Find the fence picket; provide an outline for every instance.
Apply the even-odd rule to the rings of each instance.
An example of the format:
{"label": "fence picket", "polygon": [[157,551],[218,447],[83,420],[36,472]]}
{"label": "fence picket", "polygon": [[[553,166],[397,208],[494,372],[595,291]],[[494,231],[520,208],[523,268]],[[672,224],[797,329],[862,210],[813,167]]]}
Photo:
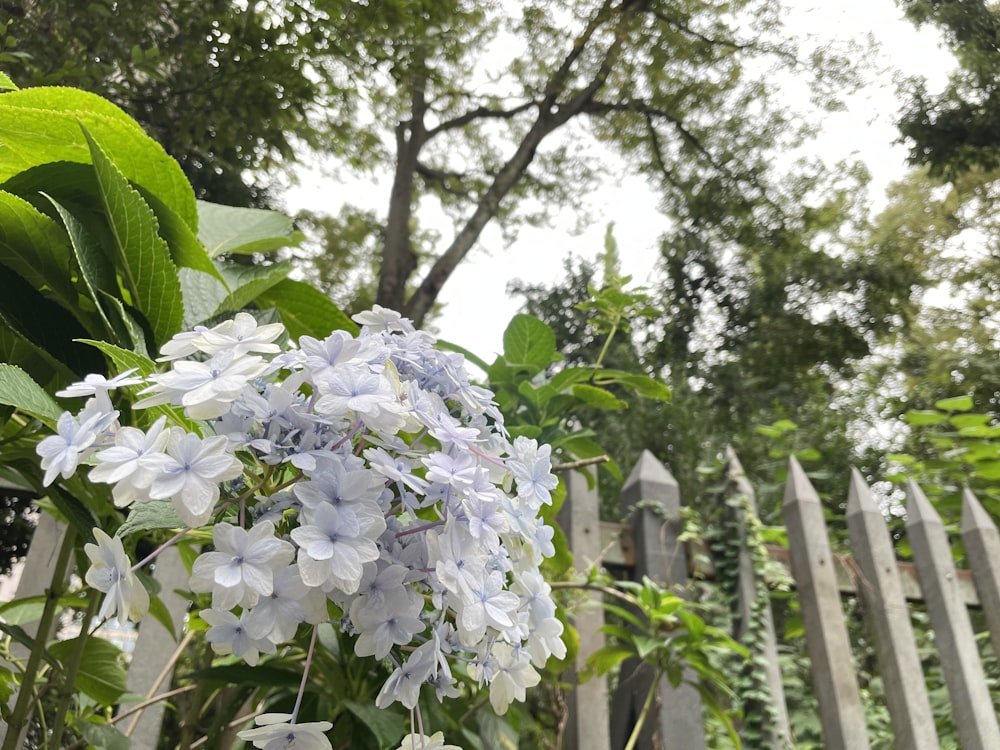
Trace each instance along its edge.
{"label": "fence picket", "polygon": [[885,519],[873,500],[869,487],[856,469],[852,469],[847,508],[847,523],[853,552],[861,574],[857,589],[864,606],[864,617],[874,635],[875,648],[895,737],[895,746],[909,750],[935,750],[939,747],[932,713],[900,576]]}
{"label": "fence picket", "polygon": [[[621,497],[623,510],[633,514],[634,578],[640,581],[645,575],[682,596],[688,580],[687,556],[681,533],[679,485],[667,468],[646,449],[625,482]],[[639,736],[638,747],[662,750],[699,750],[705,746],[701,696],[687,680],[674,689],[667,680],[661,680],[658,700]],[[635,658],[623,664],[612,711],[611,726],[612,748],[624,747],[652,682],[652,668]],[[684,676],[694,680],[693,672]]]}
{"label": "fence picket", "polygon": [[947,536],[940,518],[918,486],[911,479],[907,486],[907,529],[937,647],[940,651],[942,668],[952,704],[952,711],[962,747],[966,750],[995,750],[1000,747],[1000,733],[969,617],[955,583],[955,572]]}
{"label": "fence picket", "polygon": [[994,653],[1000,656],[1000,533],[982,506],[969,489],[963,491],[963,508],[961,532],[967,558],[971,569],[981,605],[989,628]]}
{"label": "fence picket", "polygon": [[[765,662],[766,683],[774,713],[774,725],[766,727],[763,739],[768,747],[777,749],[792,746],[791,731],[777,651],[777,644],[770,600],[758,603],[762,608],[761,616],[763,631],[762,651]],[[741,549],[739,561],[739,620],[738,631],[734,634],[737,639],[743,641],[752,619],[753,609],[757,596],[757,583],[750,551],[747,547],[746,519],[741,516],[738,521],[741,541]],[[727,452],[728,459],[726,491],[728,495],[738,494],[746,498],[749,511],[756,517],[757,509],[755,493],[735,452],[730,448]]]}
{"label": "fence picket", "polygon": [[[604,623],[604,611],[600,604],[600,594],[593,594],[589,607],[575,615],[573,624],[579,635],[578,652],[574,666],[565,679],[576,687],[567,697],[568,715],[565,740],[566,747],[578,750],[607,750],[610,736],[610,720],[606,679],[595,677],[584,683],[578,683],[576,677],[583,670],[588,656],[603,646],[604,637],[600,630]],[[565,534],[578,569],[584,564],[596,562],[601,555],[601,539],[599,523],[599,502],[596,487],[589,487],[585,476],[574,470],[566,475],[567,497],[558,515],[557,521]]]}
{"label": "fence picket", "polygon": [[870,747],[866,731],[866,725],[834,569],[834,562],[829,543],[820,500],[797,460],[793,456],[790,460],[783,509],[788,535],[792,570],[797,586],[814,686],[819,704],[821,721],[827,750],[862,750]]}

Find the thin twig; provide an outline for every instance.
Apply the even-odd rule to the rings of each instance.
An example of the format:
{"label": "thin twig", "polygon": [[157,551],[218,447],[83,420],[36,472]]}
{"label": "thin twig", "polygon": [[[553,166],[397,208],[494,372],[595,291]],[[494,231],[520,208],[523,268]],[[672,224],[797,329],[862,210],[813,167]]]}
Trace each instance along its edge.
{"label": "thin twig", "polygon": [[610,462],[611,458],[607,455],[602,455],[559,464],[552,467],[552,471],[557,472],[567,471],[601,463]]}

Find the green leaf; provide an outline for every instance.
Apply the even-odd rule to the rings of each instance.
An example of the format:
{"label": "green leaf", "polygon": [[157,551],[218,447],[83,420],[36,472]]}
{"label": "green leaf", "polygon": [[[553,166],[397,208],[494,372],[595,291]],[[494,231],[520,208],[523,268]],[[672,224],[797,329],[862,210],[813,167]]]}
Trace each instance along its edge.
{"label": "green leaf", "polygon": [[547,324],[532,316],[524,314],[519,314],[514,316],[504,333],[503,338],[504,351],[503,358],[508,366],[526,371],[529,377],[541,372],[550,364],[561,359],[556,350],[556,340],[554,332]]}
{"label": "green leaf", "polygon": [[969,396],[960,396],[943,399],[934,403],[936,409],[943,411],[968,411],[972,409],[974,404],[973,399]]}
{"label": "green leaf", "polygon": [[298,244],[302,238],[301,233],[295,231],[292,219],[278,212],[269,210],[226,206],[198,200],[199,227],[198,238],[205,247],[209,256],[213,258],[223,254],[240,254],[263,253]]}
{"label": "green leaf", "polygon": [[[36,640],[31,636],[20,626],[0,621],[0,631],[12,638],[12,640],[25,647],[28,651],[32,651],[36,645]],[[55,660],[48,649],[43,649],[41,653],[42,659],[56,670],[60,669],[59,663]]]}
{"label": "green leaf", "polygon": [[144,199],[157,217],[159,233],[167,243],[173,262],[179,267],[193,269],[211,275],[221,282],[223,281],[222,275],[204,247],[193,228],[168,205],[156,195],[141,186],[136,186]]}
{"label": "green leaf", "polygon": [[147,377],[155,372],[156,366],[154,362],[147,357],[125,349],[110,343],[103,341],[87,339],[80,339],[81,343],[85,343],[98,349],[106,355],[113,362],[119,373],[134,368],[138,370],[139,375]]}
{"label": "green leaf", "polygon": [[103,750],[131,750],[131,740],[114,726],[99,722],[95,719],[79,719],[73,722],[73,727],[86,741],[89,746]]}
{"label": "green leaf", "polygon": [[0,362],[0,402],[11,406],[38,419],[54,431],[59,418],[64,410],[26,373],[16,366]]}
{"label": "green leaf", "polygon": [[635,655],[635,650],[627,647],[614,645],[615,646],[604,646],[593,653],[587,660],[584,672],[581,676],[581,681],[585,681],[596,675],[600,676],[608,673],[626,659]]}
{"label": "green leaf", "polygon": [[226,265],[221,270],[225,281],[231,292],[219,305],[215,312],[215,316],[240,310],[256,300],[261,295],[287,277],[293,268],[289,262],[284,261],[266,266],[242,266]]}
{"label": "green leaf", "polygon": [[618,383],[630,390],[638,396],[652,400],[667,401],[671,399],[671,390],[665,383],[645,375],[616,370],[600,370],[595,375],[596,382],[602,385],[610,383]]}
{"label": "green leaf", "polygon": [[395,747],[406,732],[407,721],[405,716],[397,711],[376,708],[373,704],[364,704],[349,700],[344,700],[342,705],[373,733],[380,747]]}
{"label": "green leaf", "polygon": [[77,295],[72,286],[69,270],[69,244],[65,231],[58,223],[21,198],[5,191],[0,191],[0,262],[19,275],[37,289],[46,289],[65,309],[73,310],[77,305]]}
{"label": "green leaf", "polygon": [[81,277],[98,312],[104,322],[107,335],[123,342],[130,340],[129,332],[123,327],[117,329],[105,312],[106,298],[98,292],[117,289],[115,270],[109,258],[104,254],[101,244],[74,215],[55,199],[43,193],[60,215],[81,272]]}
{"label": "green leaf", "polygon": [[936,424],[946,421],[949,415],[937,411],[921,410],[909,410],[904,415],[904,420],[909,424],[917,426],[922,426]]}
{"label": "green leaf", "polygon": [[184,529],[186,525],[176,512],[173,505],[170,501],[152,501],[148,502],[135,503],[130,507],[128,516],[115,533],[115,537],[126,537],[137,532],[164,529]]}
{"label": "green leaf", "polygon": [[0,72],[0,90],[16,91],[19,88],[7,74]]}
{"label": "green leaf", "polygon": [[[87,637],[83,647],[83,656],[76,675],[74,686],[86,695],[104,706],[113,706],[127,690],[127,678],[126,671],[122,665],[122,652],[118,647],[108,641],[98,637]],[[78,641],[78,637],[50,644],[49,651],[53,656],[63,662],[70,656]]]}
{"label": "green leaf", "polygon": [[322,339],[329,335],[333,330],[344,330],[356,336],[360,328],[324,294],[312,286],[303,282],[285,278],[257,296],[255,303],[260,308],[274,308],[279,314],[291,338],[295,340],[304,335]]}
{"label": "green leaf", "polygon": [[574,384],[571,389],[574,396],[587,405],[594,408],[606,410],[617,410],[625,408],[627,404],[605,389],[586,384]]}
{"label": "green leaf", "polygon": [[81,124],[111,154],[116,165],[129,181],[146,189],[166,204],[192,228],[197,226],[198,217],[193,190],[177,162],[131,118],[122,110],[100,96],[77,89],[57,87],[31,87],[0,96],[0,183],[21,172],[38,165],[62,161],[92,164],[91,152],[81,130]]}
{"label": "green leaf", "polygon": [[183,303],[179,280],[165,241],[159,236],[157,219],[140,194],[129,185],[125,176],[110,159],[96,140],[84,129],[101,189],[101,195],[120,257],[122,274],[133,305],[147,318],[158,343],[164,342],[183,326]]}
{"label": "green leaf", "polygon": [[214,276],[195,269],[181,267],[177,270],[181,287],[184,304],[184,330],[191,330],[195,325],[205,323],[216,316],[217,311],[229,295],[230,291],[225,284]]}
{"label": "green leaf", "polygon": [[74,312],[56,303],[19,275],[0,268],[0,322],[39,349],[49,357],[74,373],[73,380],[78,379],[81,374],[103,371],[104,361],[93,350],[76,343],[74,339],[95,335],[88,324],[93,324],[98,330],[98,336],[103,328],[99,318],[79,309]]}

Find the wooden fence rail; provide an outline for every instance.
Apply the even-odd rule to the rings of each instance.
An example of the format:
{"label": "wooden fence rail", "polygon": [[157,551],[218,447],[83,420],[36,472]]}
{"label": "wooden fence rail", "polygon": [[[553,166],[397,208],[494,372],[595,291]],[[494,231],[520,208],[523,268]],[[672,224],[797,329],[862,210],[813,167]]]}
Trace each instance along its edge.
{"label": "wooden fence rail", "polygon": [[[909,603],[920,602],[927,609],[962,749],[1000,748],[1000,733],[969,614],[969,606],[983,609],[994,650],[1000,645],[1000,533],[973,494],[964,492],[962,536],[970,571],[956,570],[942,521],[916,483],[907,485],[907,530],[915,563],[897,562],[893,551],[889,529],[861,475],[854,471],[848,488],[846,518],[852,554],[849,558],[832,554],[822,504],[800,465],[793,457],[790,462],[783,506],[789,549],[767,547],[771,562],[785,567],[795,584],[826,749],[869,749],[865,714],[843,607],[844,595],[857,596],[875,651],[897,749],[931,750],[940,747],[910,616]],[[676,482],[665,467],[645,452],[625,485],[623,506],[642,505],[629,526],[601,523],[597,542],[591,523],[582,538],[568,528],[569,541],[582,568],[594,561],[629,572],[638,580],[643,574],[678,592],[686,591],[692,575],[704,574],[699,562],[703,555],[690,555],[680,540],[680,500]],[[566,743],[569,749],[619,750],[630,728],[621,724],[635,718],[634,706],[649,686],[622,678],[607,710],[598,700],[586,701],[586,711],[571,711],[569,738],[587,733],[585,744]],[[665,685],[655,708],[654,729],[637,746],[659,750],[700,750],[705,747],[702,710],[697,692],[691,691],[681,697]],[[756,746],[771,748],[794,747],[777,655],[778,647],[769,601],[765,600],[757,621],[759,647],[775,716]],[[733,636],[743,638],[758,589],[744,525],[737,523],[744,545],[740,561],[739,598]],[[735,455],[729,455],[726,494],[742,496],[747,511],[755,513],[755,496]],[[582,504],[597,502],[592,494],[578,493],[574,482],[562,513],[567,519],[582,511]],[[595,631],[604,620],[577,617],[582,643],[600,643]],[[581,647],[578,661],[585,662],[589,652]]]}

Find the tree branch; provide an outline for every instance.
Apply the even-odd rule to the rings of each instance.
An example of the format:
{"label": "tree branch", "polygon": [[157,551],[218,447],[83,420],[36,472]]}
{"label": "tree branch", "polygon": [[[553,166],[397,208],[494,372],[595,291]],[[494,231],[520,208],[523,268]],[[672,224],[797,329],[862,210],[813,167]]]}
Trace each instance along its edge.
{"label": "tree branch", "polygon": [[574,67],[597,30],[611,18],[613,1],[607,0],[591,19],[582,33],[574,40],[572,48],[550,80],[535,120],[513,154],[497,173],[468,220],[447,249],[437,259],[403,309],[404,314],[419,326],[435,301],[443,285],[474,245],[485,227],[497,214],[502,200],[522,177],[534,159],[538,147],[545,137],[583,111],[585,106],[606,83],[607,78],[621,54],[630,20],[645,6],[646,0],[627,0],[619,5],[614,38],[605,51],[601,62],[591,80],[564,104],[558,105],[559,95],[563,93]]}
{"label": "tree branch", "polygon": [[441,133],[463,127],[479,119],[510,119],[536,106],[536,102],[532,100],[523,103],[511,109],[494,109],[483,106],[478,107],[454,118],[445,121],[427,131],[425,140],[429,140]]}

